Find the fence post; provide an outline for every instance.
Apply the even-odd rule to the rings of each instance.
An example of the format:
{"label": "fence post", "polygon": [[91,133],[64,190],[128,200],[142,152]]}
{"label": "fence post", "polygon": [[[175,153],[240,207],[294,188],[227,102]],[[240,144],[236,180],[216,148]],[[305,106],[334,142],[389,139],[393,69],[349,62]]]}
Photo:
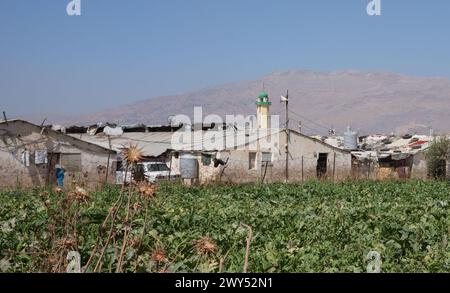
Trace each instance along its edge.
{"label": "fence post", "polygon": [[303,155],[301,159],[301,163],[302,173],[301,172],[302,179],[302,183],[304,183],[304,157]]}
{"label": "fence post", "polygon": [[333,165],[333,182],[335,182],[335,178],[336,164],[336,152],[334,152]]}

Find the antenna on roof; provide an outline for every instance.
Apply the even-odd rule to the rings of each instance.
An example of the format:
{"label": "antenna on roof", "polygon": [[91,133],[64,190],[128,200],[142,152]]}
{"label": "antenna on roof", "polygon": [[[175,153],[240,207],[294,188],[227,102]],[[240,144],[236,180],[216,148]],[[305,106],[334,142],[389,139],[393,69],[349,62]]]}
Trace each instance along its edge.
{"label": "antenna on roof", "polygon": [[6,116],[6,112],[4,110],[3,112],[3,116],[6,123],[6,125],[8,125],[8,121]]}
{"label": "antenna on roof", "polygon": [[40,127],[42,128],[43,127],[45,122],[46,122],[47,118],[44,118],[44,119],[41,124]]}
{"label": "antenna on roof", "polygon": [[45,129],[44,124],[47,119],[46,117],[42,122],[40,126],[41,127],[41,131],[40,134],[42,135]]}

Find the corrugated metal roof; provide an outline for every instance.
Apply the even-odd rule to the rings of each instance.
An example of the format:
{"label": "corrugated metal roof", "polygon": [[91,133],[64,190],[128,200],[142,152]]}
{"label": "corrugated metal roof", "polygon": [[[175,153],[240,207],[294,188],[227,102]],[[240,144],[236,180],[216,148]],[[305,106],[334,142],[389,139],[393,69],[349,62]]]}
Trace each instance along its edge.
{"label": "corrugated metal roof", "polygon": [[42,126],[42,127],[33,123],[24,120],[18,119],[13,119],[11,120],[6,120],[8,121],[2,120],[0,121],[0,125],[11,123],[12,124],[17,123],[21,123],[29,125],[31,127],[35,128],[38,132],[42,130],[43,129],[45,129],[45,131],[53,133],[59,136],[66,137],[79,141],[81,143],[86,144],[110,153],[114,151],[114,149],[112,149],[107,146],[106,147],[96,143],[92,143],[86,140],[79,139],[79,137],[73,136],[53,130],[49,127]]}
{"label": "corrugated metal roof", "polygon": [[[159,157],[169,150],[182,151],[220,151],[245,145],[254,142],[259,139],[278,134],[282,130],[278,129],[260,129],[248,131],[240,130],[218,131],[207,131],[186,133],[181,131],[175,132],[123,133],[121,136],[110,136],[111,142],[111,149],[120,152],[123,148],[132,144],[142,148],[143,155],[147,157]],[[107,148],[109,148],[109,143],[108,136],[101,134],[97,135],[81,134],[68,134],[71,136],[78,139]],[[191,142],[189,134],[192,134],[192,142]]]}
{"label": "corrugated metal roof", "polygon": [[91,143],[120,152],[125,147],[129,146],[130,144],[137,145],[143,150],[144,156],[151,157],[157,157],[165,153],[166,151],[171,149],[171,141],[172,133],[125,133],[120,136],[110,136],[111,143],[110,147],[107,135],[69,134],[71,136],[82,140]]}

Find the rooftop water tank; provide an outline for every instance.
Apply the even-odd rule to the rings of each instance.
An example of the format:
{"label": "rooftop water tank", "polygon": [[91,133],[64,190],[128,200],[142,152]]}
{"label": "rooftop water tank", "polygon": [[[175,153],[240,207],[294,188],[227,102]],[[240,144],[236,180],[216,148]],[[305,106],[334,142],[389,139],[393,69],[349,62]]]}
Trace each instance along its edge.
{"label": "rooftop water tank", "polygon": [[358,149],[357,140],[358,142],[358,137],[357,132],[353,131],[352,130],[350,126],[349,127],[348,125],[347,130],[344,134],[344,149],[349,150],[356,150]]}
{"label": "rooftop water tank", "polygon": [[180,156],[180,168],[181,178],[184,179],[198,179],[199,177],[199,169],[198,160],[196,156],[189,154],[185,154]]}

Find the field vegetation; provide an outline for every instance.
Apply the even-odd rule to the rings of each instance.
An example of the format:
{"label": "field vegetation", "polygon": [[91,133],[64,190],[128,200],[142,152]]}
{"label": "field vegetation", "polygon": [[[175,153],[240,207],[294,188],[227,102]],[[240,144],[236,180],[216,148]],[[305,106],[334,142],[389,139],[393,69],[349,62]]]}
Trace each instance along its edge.
{"label": "field vegetation", "polygon": [[70,187],[66,190],[44,189],[5,191],[0,194],[0,272],[65,272],[71,260],[66,258],[71,251],[79,252],[82,272],[341,272],[365,272],[369,263],[368,254],[374,251],[381,255],[381,272],[450,272],[450,250],[448,244],[450,229],[450,184],[446,182],[412,182],[347,182],[336,184],[329,182],[309,182],[301,185],[291,184],[186,187],[179,184],[144,185],[125,187],[108,187],[103,190],[89,193],[78,187]]}

